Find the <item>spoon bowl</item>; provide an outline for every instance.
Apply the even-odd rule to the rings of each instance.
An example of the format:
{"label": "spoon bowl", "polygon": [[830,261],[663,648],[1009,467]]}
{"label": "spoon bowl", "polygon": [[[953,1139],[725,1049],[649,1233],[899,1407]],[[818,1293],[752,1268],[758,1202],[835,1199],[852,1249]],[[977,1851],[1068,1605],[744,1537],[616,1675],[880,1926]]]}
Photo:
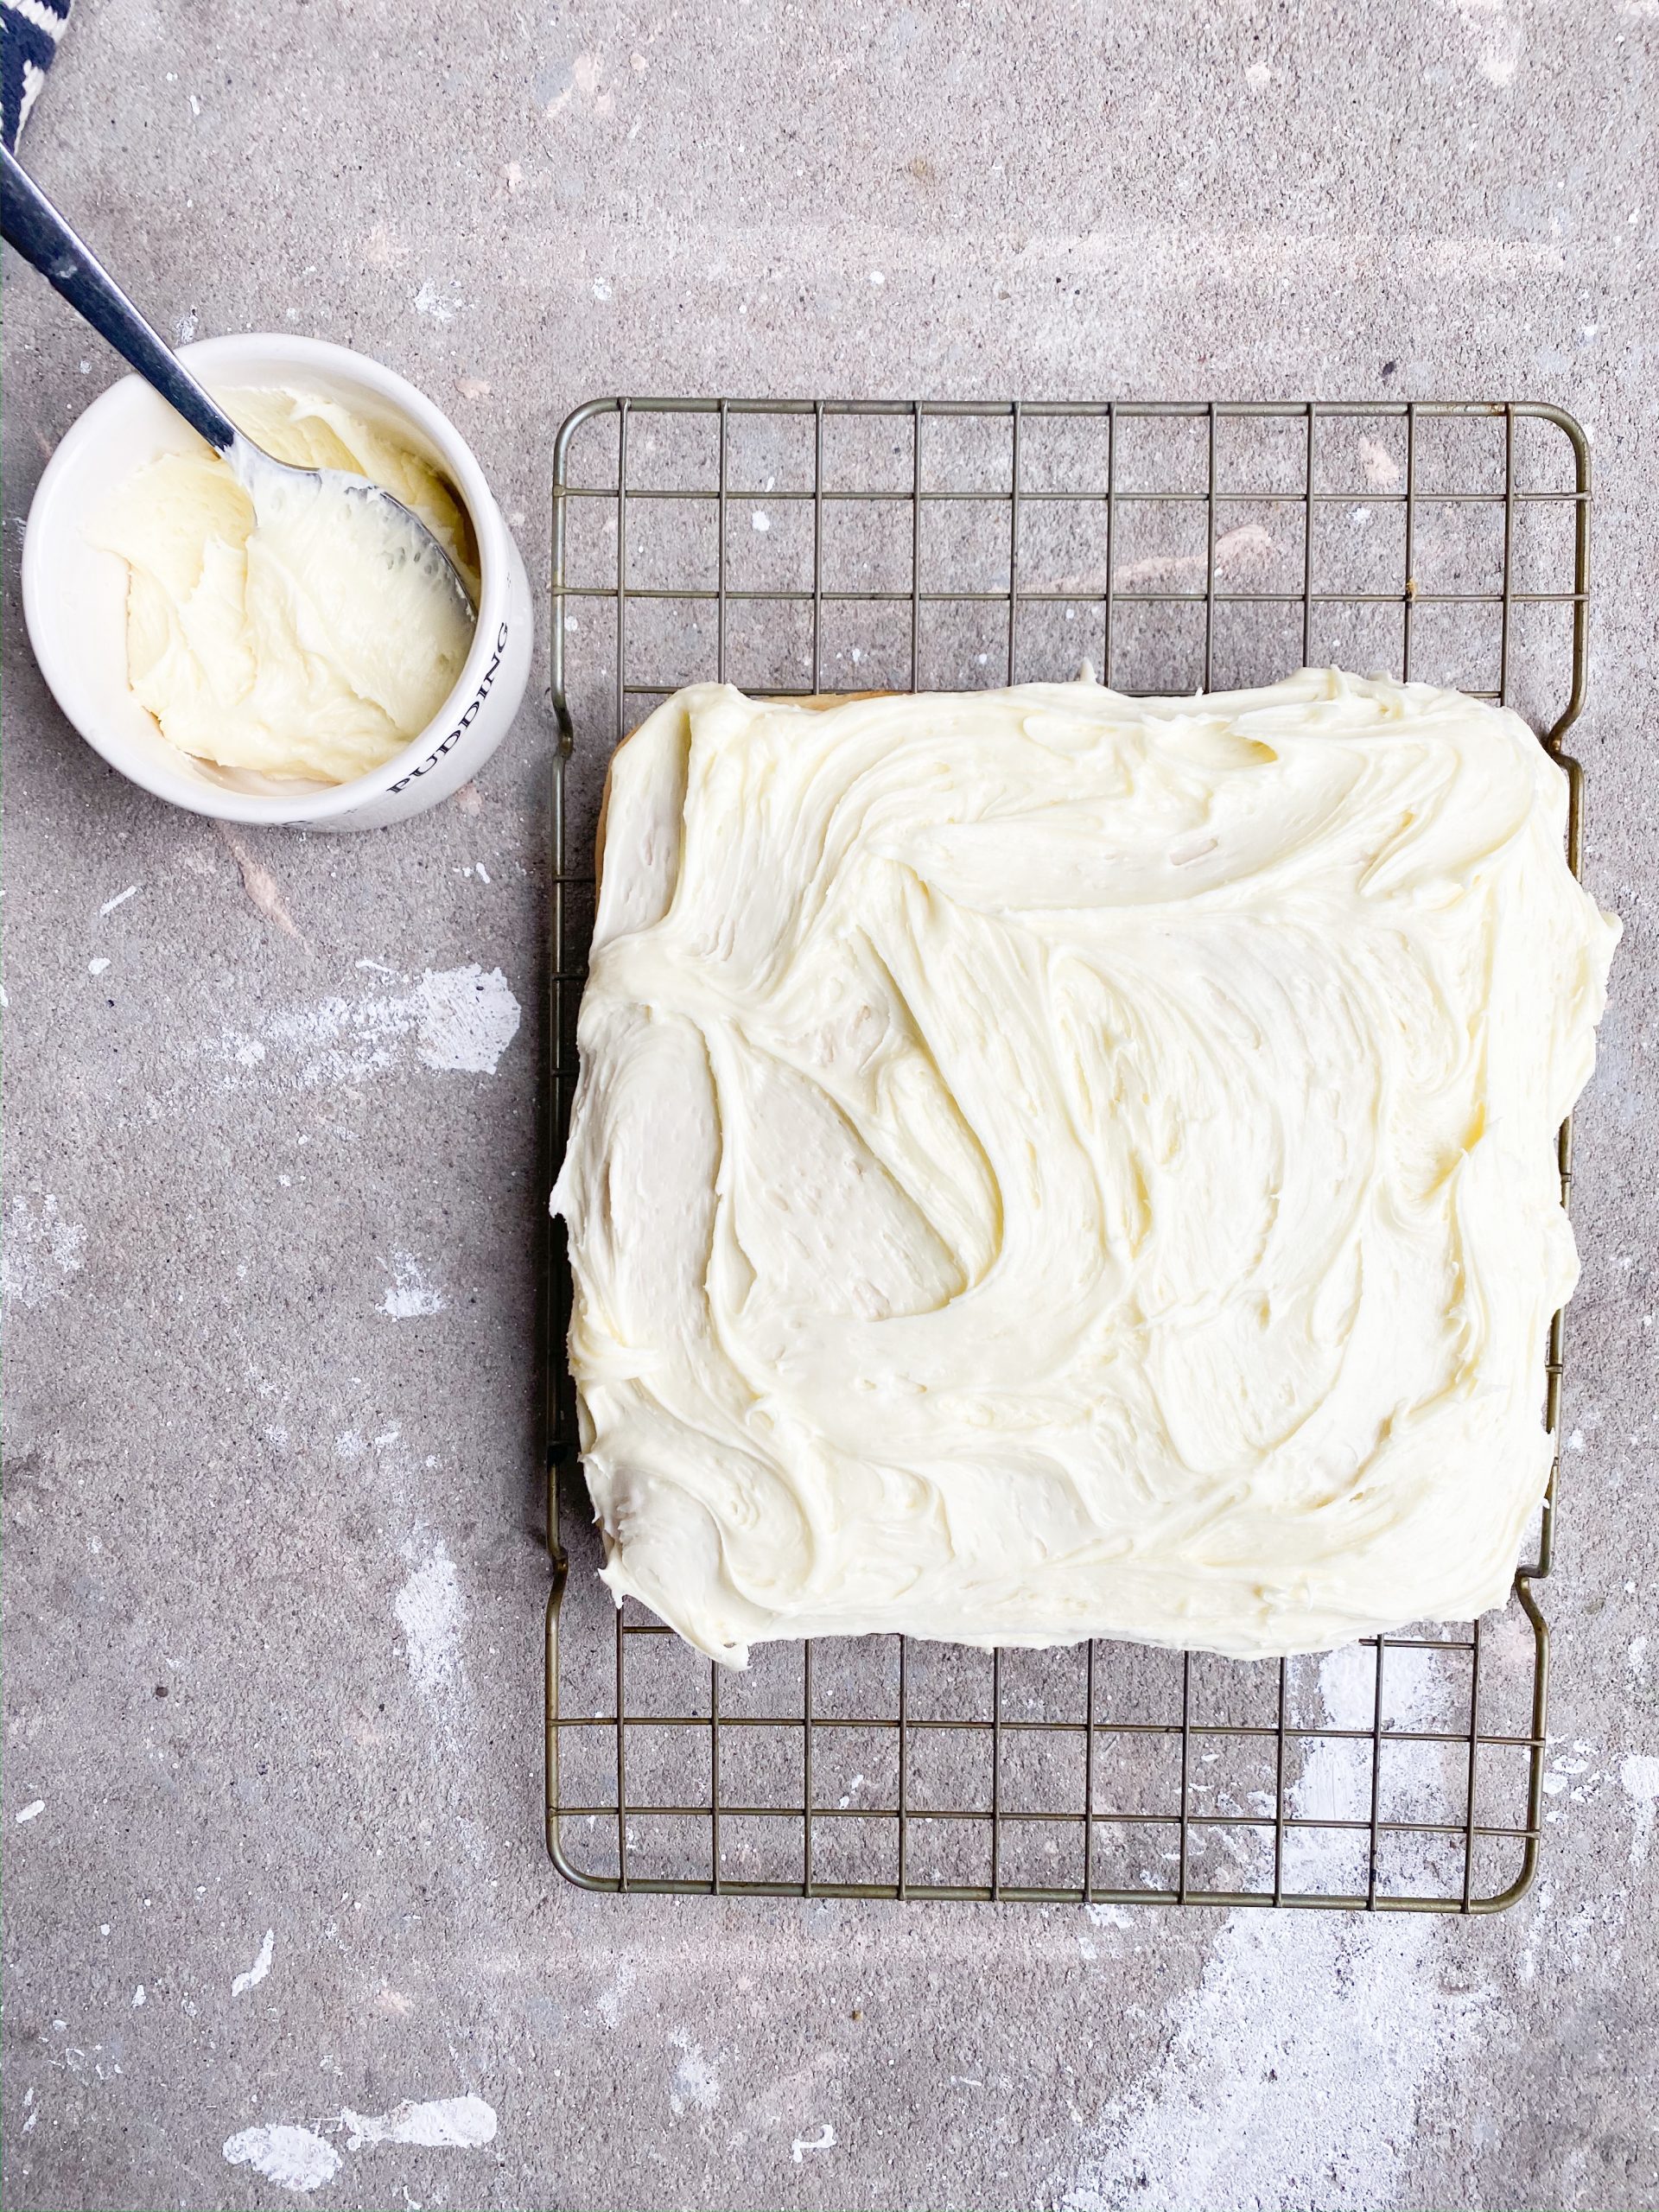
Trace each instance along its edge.
{"label": "spoon bowl", "polygon": [[112,493],[163,456],[201,457],[197,435],[143,378],[119,377],[79,414],[58,442],[30,499],[22,556],[22,606],[36,664],[67,722],[111,768],[170,806],[248,826],[302,825],[315,831],[375,830],[422,813],[479,773],[511,734],[531,671],[535,601],[512,531],[475,454],[454,422],[424,392],[372,356],[290,331],[238,333],[194,341],[180,351],[193,374],[215,393],[285,391],[343,410],[424,464],[445,487],[465,521],[462,559],[476,583],[478,610],[466,664],[449,694],[404,749],[378,769],[342,784],[223,768],[174,746],[130,686],[129,564],[101,541]]}

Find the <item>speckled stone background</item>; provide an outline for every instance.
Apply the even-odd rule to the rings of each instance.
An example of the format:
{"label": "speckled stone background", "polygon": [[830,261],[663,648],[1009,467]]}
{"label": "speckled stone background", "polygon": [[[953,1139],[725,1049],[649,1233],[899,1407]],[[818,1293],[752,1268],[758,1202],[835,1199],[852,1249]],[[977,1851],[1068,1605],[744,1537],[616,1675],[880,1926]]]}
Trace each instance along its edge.
{"label": "speckled stone background", "polygon": [[[475,792],[399,830],[356,839],[251,833],[236,842],[106,772],[54,710],[22,628],[17,558],[33,486],[55,441],[115,368],[41,284],[8,259],[5,296],[6,1610],[4,2196],[8,2206],[226,2208],[289,2201],[221,2146],[262,2124],[306,2127],[338,2154],[314,2202],[348,2207],[1645,2207],[1659,2201],[1659,1535],[1655,1534],[1655,984],[1659,10],[1654,0],[1426,0],[1416,7],[83,1],[25,143],[36,168],[164,327],[303,329],[378,354],[429,389],[461,423],[544,582],[550,443],[577,400],[636,388],[810,394],[1517,395],[1574,410],[1594,443],[1597,594],[1590,705],[1577,738],[1592,791],[1587,875],[1627,924],[1599,1068],[1580,1117],[1577,1221],[1586,1269],[1573,1318],[1552,1748],[1541,1878],[1513,1913],[1489,1921],[601,1900],[559,1886],[539,1841],[540,1619],[531,1268],[550,717],[537,691]],[[423,1060],[408,995],[426,972],[499,971],[524,1013],[492,1075]],[[425,2148],[354,2137],[341,2116],[471,2094],[498,2115],[487,2148]]]}

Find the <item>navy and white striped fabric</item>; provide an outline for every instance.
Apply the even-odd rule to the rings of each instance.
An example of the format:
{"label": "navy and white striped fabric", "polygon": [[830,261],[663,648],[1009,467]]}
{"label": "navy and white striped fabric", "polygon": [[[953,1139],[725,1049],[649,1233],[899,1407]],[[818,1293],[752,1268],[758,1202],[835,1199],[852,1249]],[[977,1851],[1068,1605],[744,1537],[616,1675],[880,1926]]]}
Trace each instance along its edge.
{"label": "navy and white striped fabric", "polygon": [[0,0],[0,135],[8,149],[15,149],[20,131],[41,87],[69,18],[72,0]]}

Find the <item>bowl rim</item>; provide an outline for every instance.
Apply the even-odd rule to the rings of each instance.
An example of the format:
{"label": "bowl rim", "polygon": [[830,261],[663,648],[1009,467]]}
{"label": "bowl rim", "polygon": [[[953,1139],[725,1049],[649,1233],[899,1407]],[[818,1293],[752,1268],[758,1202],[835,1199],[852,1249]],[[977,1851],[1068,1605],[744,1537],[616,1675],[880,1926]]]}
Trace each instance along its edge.
{"label": "bowl rim", "polygon": [[82,450],[107,428],[110,416],[149,386],[136,374],[123,375],[88,404],[58,442],[35,489],[24,534],[21,575],[24,620],[37,665],[60,711],[85,741],[113,767],[154,796],[196,813],[250,825],[294,824],[333,818],[383,798],[425,760],[464,710],[499,647],[497,632],[505,619],[509,582],[505,527],[477,458],[455,425],[425,394],[385,363],[348,346],[295,333],[226,333],[176,348],[179,357],[200,374],[233,360],[249,378],[270,373],[302,383],[305,370],[330,371],[387,402],[431,442],[459,491],[474,527],[480,571],[477,619],[469,650],[455,683],[428,723],[378,767],[345,783],[283,794],[250,792],[204,784],[182,764],[177,772],[138,756],[88,712],[83,719],[73,709],[75,670],[55,648],[44,611],[52,588],[42,533],[35,522]]}

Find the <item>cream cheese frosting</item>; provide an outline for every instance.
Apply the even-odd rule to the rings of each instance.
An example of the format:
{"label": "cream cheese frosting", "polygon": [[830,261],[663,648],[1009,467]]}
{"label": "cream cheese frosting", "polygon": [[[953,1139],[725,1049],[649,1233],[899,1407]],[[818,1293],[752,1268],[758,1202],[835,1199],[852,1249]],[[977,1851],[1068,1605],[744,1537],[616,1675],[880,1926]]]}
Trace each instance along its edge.
{"label": "cream cheese frosting", "polygon": [[325,474],[314,486],[251,463],[245,478],[210,448],[160,456],[118,488],[98,519],[95,539],[129,563],[128,661],[130,688],[174,746],[221,767],[321,783],[343,783],[383,765],[429,724],[461,676],[474,627],[446,580],[408,558],[406,536],[380,503],[346,497],[342,479],[369,479],[413,510],[477,591],[478,580],[465,513],[447,481],[404,443],[332,401],[266,389],[216,395],[238,427],[275,459]]}
{"label": "cream cheese frosting", "polygon": [[574,1122],[553,1205],[569,1224],[582,1452],[614,1594],[638,1597],[697,1649],[737,1666],[761,1639],[895,1630],[985,1646],[1116,1637],[1249,1657],[1319,1649],[1412,1621],[1467,1619],[1503,1601],[1553,1460],[1541,1416],[1547,1333],[1578,1272],[1556,1167],[1556,1130],[1588,1077],[1618,925],[1579,887],[1564,859],[1567,779],[1522,720],[1454,692],[1311,669],[1262,690],[1139,701],[1086,683],[801,706],[705,685],[678,693],[634,733],[612,763]]}

